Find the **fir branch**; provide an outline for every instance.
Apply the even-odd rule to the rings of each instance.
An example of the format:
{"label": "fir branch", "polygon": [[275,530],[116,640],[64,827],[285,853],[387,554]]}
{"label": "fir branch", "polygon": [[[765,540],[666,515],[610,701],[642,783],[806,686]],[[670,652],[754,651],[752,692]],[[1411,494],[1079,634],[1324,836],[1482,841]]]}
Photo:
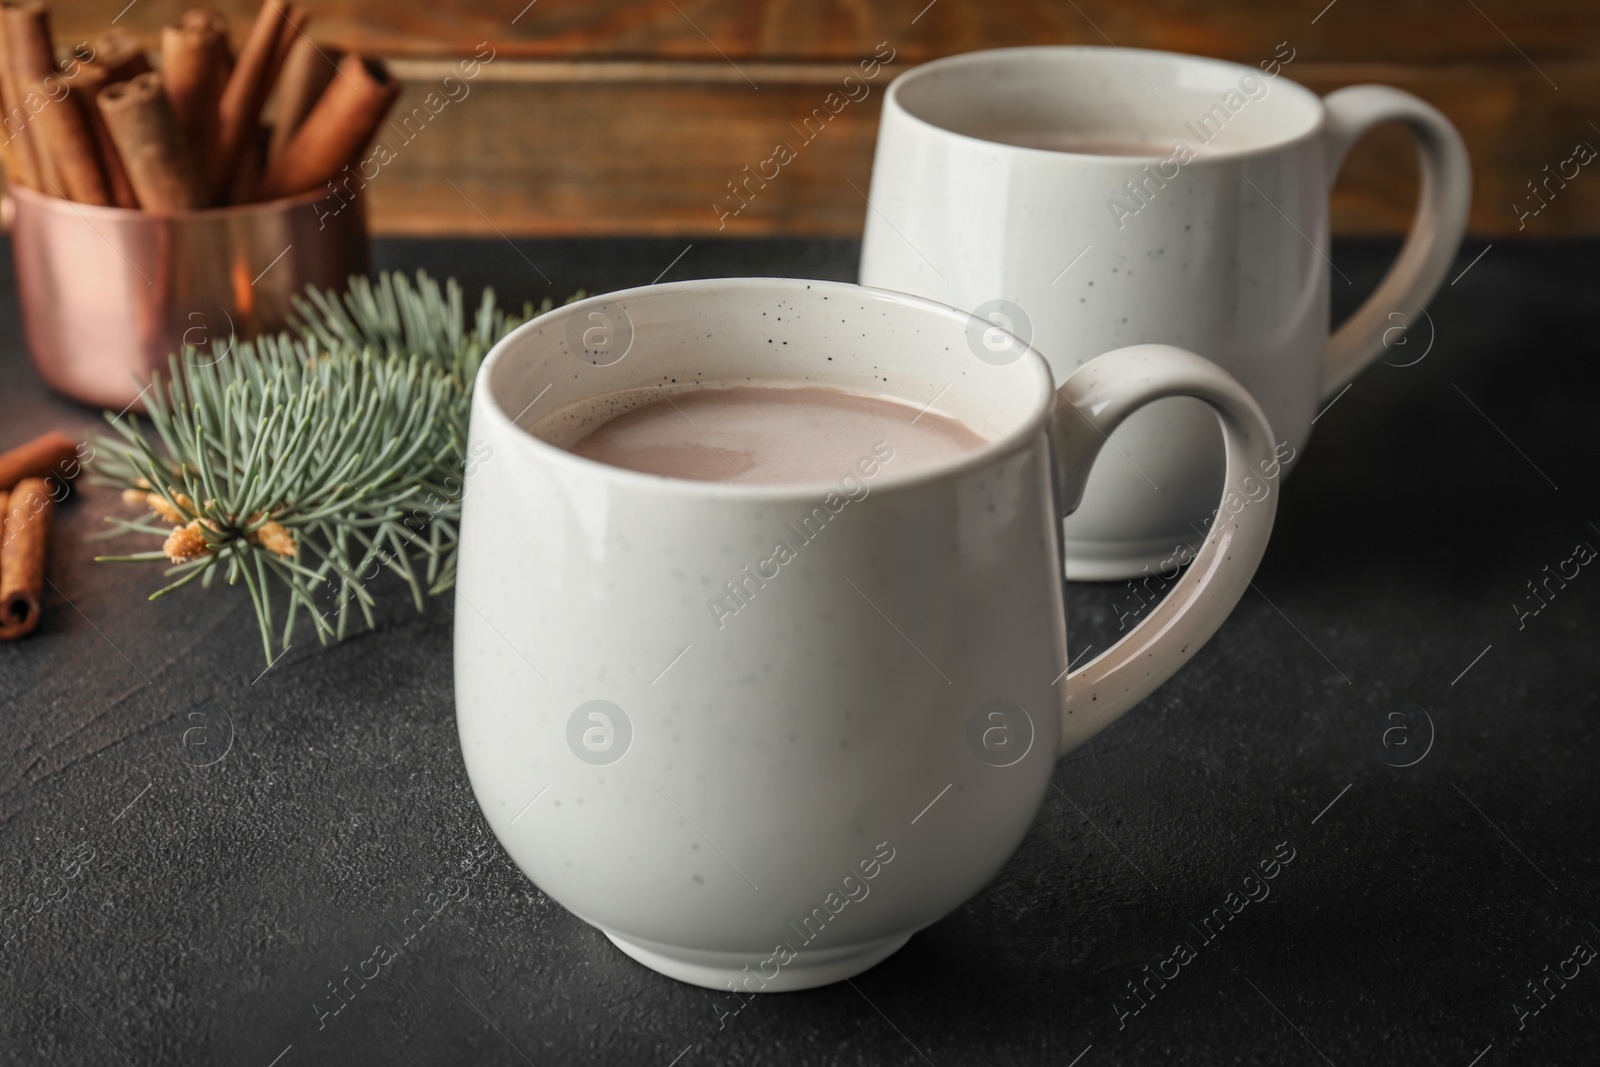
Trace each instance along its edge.
{"label": "fir branch", "polygon": [[440,284],[419,271],[414,284],[402,274],[354,279],[344,295],[310,289],[294,303],[299,319],[292,331],[238,344],[228,358],[201,365],[190,350],[169,360],[170,375],[156,378],[148,397],[148,417],[107,418],[118,436],[98,440],[97,482],[122,488],[124,500],[146,510],[142,518],[107,517],[122,532],[164,535],[162,550],[97,558],[117,562],[168,561],[167,582],[150,597],[161,598],[197,580],[207,588],[219,574],[230,585],[244,584],[255,608],[266,660],[272,663],[274,631],[285,650],[303,613],[323,643],[345,637],[353,606],[369,629],[375,624],[369,581],[386,569],[407,585],[416,608],[453,585],[471,387],[487,350],[522,320],[552,307],[525,305],[520,319],[506,314],[487,289],[469,325],[459,284]]}

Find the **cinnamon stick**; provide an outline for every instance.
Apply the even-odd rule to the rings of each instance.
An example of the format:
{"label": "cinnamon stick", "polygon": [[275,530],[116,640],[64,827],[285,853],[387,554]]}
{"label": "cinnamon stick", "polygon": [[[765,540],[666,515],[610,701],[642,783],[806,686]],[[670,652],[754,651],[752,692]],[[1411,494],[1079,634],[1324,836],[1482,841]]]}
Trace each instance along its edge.
{"label": "cinnamon stick", "polygon": [[78,473],[79,465],[76,458],[77,444],[74,439],[58,431],[51,431],[0,454],[0,490],[8,490],[27,478],[45,478],[53,476],[69,480]]}
{"label": "cinnamon stick", "polygon": [[46,555],[55,506],[46,483],[40,479],[24,479],[10,493],[5,513],[4,534],[0,541],[0,640],[12,640],[26,635],[36,628],[41,618]]}
{"label": "cinnamon stick", "polygon": [[267,155],[268,166],[275,164],[282,156],[290,140],[335,76],[337,60],[314,44],[309,38],[299,34],[290,46],[277,81],[275,110],[273,116],[273,129]]}
{"label": "cinnamon stick", "polygon": [[0,139],[3,143],[8,180],[38,191],[43,186],[34,142],[27,132],[28,112],[22,107],[20,88],[11,59],[9,41],[4,18],[0,16]]}
{"label": "cinnamon stick", "polygon": [[235,56],[229,40],[227,20],[222,14],[210,9],[191,9],[184,12],[178,19],[178,26],[191,27],[214,33],[220,39],[224,71],[224,78],[230,75],[235,64]]}
{"label": "cinnamon stick", "polygon": [[207,18],[193,18],[188,21],[164,27],[161,34],[162,83],[192,153],[197,160],[209,160],[217,150],[220,119],[217,103],[228,79],[225,35]]}
{"label": "cinnamon stick", "polygon": [[112,27],[94,39],[95,61],[106,68],[112,82],[129,80],[152,70],[147,56],[137,37],[130,31],[120,27]]}
{"label": "cinnamon stick", "polygon": [[227,203],[242,204],[254,202],[264,173],[267,146],[272,131],[262,126],[246,146],[235,169],[226,197]]}
{"label": "cinnamon stick", "polygon": [[9,54],[19,86],[28,86],[56,72],[56,64],[47,8],[40,0],[27,0],[23,2],[0,4],[6,26]]}
{"label": "cinnamon stick", "polygon": [[159,75],[147,72],[126,82],[113,83],[101,91],[98,103],[139,201],[146,211],[170,213],[207,207],[209,200],[199,169],[184,140],[177,119],[164,92]]}
{"label": "cinnamon stick", "polygon": [[400,85],[379,60],[367,60],[353,53],[342,60],[337,74],[274,164],[270,165],[260,191],[265,199],[289,196],[314,189],[333,177],[365,148],[399,95]]}
{"label": "cinnamon stick", "polygon": [[147,56],[137,36],[125,28],[113,26],[95,38],[93,43],[94,59],[84,64],[84,73],[80,75],[84,82],[86,110],[91,113],[91,123],[101,147],[102,162],[105,166],[114,204],[121,207],[139,208],[138,198],[98,103],[98,96],[107,85],[126,81],[152,70]]}
{"label": "cinnamon stick", "polygon": [[266,79],[268,89],[263,101],[270,97],[272,88],[276,83],[290,50],[296,41],[308,39],[303,29],[310,22],[310,14],[304,9],[290,4],[286,9],[285,18],[279,27]]}
{"label": "cinnamon stick", "polygon": [[[0,168],[4,173],[7,182],[12,185],[32,187],[23,175],[23,165],[16,140],[0,132]],[[0,90],[0,110],[3,110],[4,93]]]}
{"label": "cinnamon stick", "polygon": [[91,127],[74,90],[60,74],[52,71],[48,76],[24,88],[24,100],[35,95],[44,103],[34,116],[31,125],[37,133],[37,144],[49,159],[56,173],[59,195],[77,202],[105,206],[112,204],[110,190],[100,161],[98,147]]}
{"label": "cinnamon stick", "polygon": [[19,109],[14,115],[21,125],[12,127],[30,147],[38,174],[40,191],[59,197],[65,196],[63,179],[49,150],[41,143],[42,135],[33,126],[33,117],[45,98],[29,98],[30,87],[53,73],[55,69],[54,52],[47,10],[42,2],[0,2],[0,23],[4,23],[7,61],[14,88],[14,103]]}
{"label": "cinnamon stick", "polygon": [[113,80],[110,71],[95,61],[80,64],[79,73],[76,79],[74,96],[81,105],[97,143],[100,160],[104,167],[112,201],[116,206],[126,208],[139,208],[139,202],[98,104],[98,95]]}
{"label": "cinnamon stick", "polygon": [[[4,545],[8,523],[10,489],[0,489],[0,553],[3,553]],[[0,569],[0,579],[3,579],[3,569]],[[3,558],[0,558],[0,563],[3,563]]]}
{"label": "cinnamon stick", "polygon": [[71,101],[71,85],[58,73],[47,8],[38,0],[5,4],[0,14],[5,24],[8,60],[19,89],[19,100],[32,115],[33,142],[44,189],[56,195],[89,204],[108,205],[111,201],[93,133],[81,108]]}
{"label": "cinnamon stick", "polygon": [[209,161],[208,177],[211,190],[219,195],[226,191],[241,157],[258,127],[261,114],[280,55],[280,42],[287,41],[285,34],[306,21],[305,12],[292,5],[280,5],[277,0],[266,0],[238,57],[220,100],[218,149]]}

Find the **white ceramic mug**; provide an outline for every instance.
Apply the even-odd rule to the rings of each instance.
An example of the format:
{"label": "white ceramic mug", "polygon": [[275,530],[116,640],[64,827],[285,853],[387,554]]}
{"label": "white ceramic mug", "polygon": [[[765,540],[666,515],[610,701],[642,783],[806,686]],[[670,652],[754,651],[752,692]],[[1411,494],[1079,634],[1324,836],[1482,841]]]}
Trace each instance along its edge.
{"label": "white ceramic mug", "polygon": [[[1291,458],[1305,443],[1319,400],[1331,397],[1412,323],[1441,282],[1462,236],[1471,191],[1468,158],[1457,132],[1435,108],[1394,88],[1356,85],[1320,98],[1279,74],[1226,62],[1159,52],[1091,47],[1033,47],[964,54],[919,66],[898,77],[887,91],[878,139],[860,268],[861,283],[922,295],[972,312],[1032,341],[1062,378],[1104,350],[1141,341],[1181,345],[1219,363],[1252,392]],[[1095,468],[1081,506],[1066,524],[1067,577],[1094,580],[1138,577],[1191,546],[1215,501],[1222,467],[1204,407],[1176,399],[1133,416],[1111,441],[1119,455]],[[1406,124],[1418,142],[1423,187],[1415,223],[1394,266],[1370,299],[1329,338],[1329,188],[1347,150],[1372,125],[1392,120]],[[1160,145],[1151,155],[1119,155],[1059,150],[1071,136]]]}
{"label": "white ceramic mug", "polygon": [[[460,743],[476,798],[507,853],[541,889],[647,966],[689,983],[748,991],[802,989],[867,969],[982,888],[1011,856],[1045,797],[1057,756],[1101,730],[1187,661],[1220,625],[1246,587],[1268,541],[1276,498],[1250,492],[1276,471],[1269,428],[1249,393],[1207,360],[1165,345],[1134,346],[1096,359],[1055,390],[1047,363],[1030,349],[1005,366],[977,360],[964,343],[971,316],[913,296],[821,281],[736,279],[682,282],[594,297],[537,317],[499,342],[482,365],[473,400],[455,615],[455,682]],[[893,426],[861,461],[811,486],[773,487],[677,480],[610,467],[561,449],[528,431],[540,419],[595,398],[706,382],[830,384],[930,404],[976,429],[988,444],[928,470],[896,473]],[[1244,495],[1207,539],[1188,579],[1112,649],[1069,673],[1058,530],[1109,433],[1138,407],[1175,395],[1199,397],[1222,424],[1229,479]]]}

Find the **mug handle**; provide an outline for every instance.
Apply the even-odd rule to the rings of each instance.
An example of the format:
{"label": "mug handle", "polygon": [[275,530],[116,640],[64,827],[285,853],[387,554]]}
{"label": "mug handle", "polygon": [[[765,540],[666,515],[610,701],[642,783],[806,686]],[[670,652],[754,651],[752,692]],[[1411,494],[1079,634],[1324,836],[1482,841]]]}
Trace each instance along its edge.
{"label": "mug handle", "polygon": [[1116,427],[1136,410],[1159,399],[1180,396],[1196,398],[1213,407],[1223,430],[1227,478],[1217,516],[1178,587],[1117,643],[1090,662],[1067,675],[1059,754],[1065,754],[1114,721],[1186,663],[1222,624],[1245,591],[1267,546],[1277,503],[1272,487],[1277,461],[1268,421],[1254,399],[1232,376],[1196,354],[1167,345],[1142,344],[1111,351],[1084,364],[1058,388],[1052,432],[1060,510],[1065,514],[1077,508],[1094,461]]}
{"label": "mug handle", "polygon": [[1470,161],[1461,137],[1447,118],[1429,104],[1403,91],[1380,85],[1356,85],[1336,91],[1323,98],[1327,114],[1329,182],[1334,180],[1350,147],[1374,125],[1393,120],[1404,122],[1416,139],[1421,166],[1421,190],[1414,222],[1398,257],[1379,286],[1330,338],[1322,381],[1324,399],[1343,387],[1383,351],[1389,312],[1399,308],[1419,308],[1434,295],[1455,256],[1465,230],[1471,195]]}

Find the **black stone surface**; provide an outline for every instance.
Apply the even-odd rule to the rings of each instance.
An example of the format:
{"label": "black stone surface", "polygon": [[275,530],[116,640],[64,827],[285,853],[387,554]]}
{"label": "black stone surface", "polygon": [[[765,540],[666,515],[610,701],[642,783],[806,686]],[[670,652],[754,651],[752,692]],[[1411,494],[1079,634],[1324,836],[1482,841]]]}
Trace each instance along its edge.
{"label": "black stone surface", "polygon": [[[1276,536],[1255,584],[1216,639],[1145,704],[1064,761],[1030,836],[992,886],[852,984],[743,1002],[647,972],[526,882],[489,835],[465,780],[453,723],[448,599],[418,617],[400,597],[377,630],[324,650],[306,637],[264,675],[252,611],[238,589],[146,601],[155,572],[90,561],[109,493],[83,487],[61,512],[44,630],[0,649],[0,1062],[38,1064],[772,1064],[1479,1064],[1593,1063],[1600,1044],[1600,963],[1567,962],[1580,941],[1600,949],[1596,726],[1600,573],[1586,565],[1534,615],[1528,584],[1599,538],[1599,246],[1496,243],[1430,308],[1432,346],[1415,366],[1374,366],[1318,420],[1314,441],[1282,495]],[[382,242],[380,263],[492,284],[511,300],[651,282],[687,241]],[[10,276],[0,279],[0,446],[53,427],[89,431],[96,414],[49,396],[25,363]],[[851,242],[695,243],[667,274],[853,275]],[[1126,588],[1069,586],[1074,647],[1111,641]],[[1281,846],[1294,860],[1210,942],[1195,928]],[[1392,245],[1339,244],[1337,302],[1346,309],[1382,272]],[[330,984],[357,970],[379,940],[403,945],[399,957],[334,1016]],[[1126,985],[1161,967],[1183,941],[1195,955],[1138,1013]],[[1419,327],[1391,363],[1415,360],[1428,332]],[[1542,1010],[1524,984],[1546,980]],[[1451,278],[1484,249],[1466,247]]]}

